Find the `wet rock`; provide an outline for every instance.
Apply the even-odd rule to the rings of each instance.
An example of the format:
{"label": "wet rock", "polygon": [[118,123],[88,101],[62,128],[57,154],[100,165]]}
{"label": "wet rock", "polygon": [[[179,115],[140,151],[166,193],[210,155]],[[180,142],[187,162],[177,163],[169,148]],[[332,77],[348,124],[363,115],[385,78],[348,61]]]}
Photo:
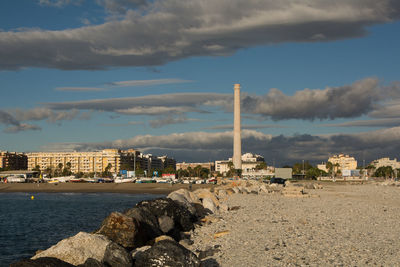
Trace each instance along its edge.
{"label": "wet rock", "polygon": [[140,246],[142,242],[141,238],[139,235],[139,224],[136,219],[123,214],[118,212],[113,212],[104,220],[100,228],[97,233],[107,236],[111,240],[117,243],[125,248],[132,249],[135,247]]}
{"label": "wet rock", "polygon": [[111,243],[107,246],[103,260],[104,262],[110,266],[115,267],[131,267],[132,265],[132,261],[130,256],[124,248],[115,243]]}
{"label": "wet rock", "polygon": [[76,266],[56,258],[52,257],[42,257],[44,258],[32,259],[27,259],[19,261],[15,263],[10,264],[10,267],[71,267]]}
{"label": "wet rock", "polygon": [[135,262],[137,258],[141,257],[141,254],[147,250],[151,248],[151,246],[145,246],[137,248],[131,252],[131,253],[132,258]]}
{"label": "wet rock", "polygon": [[92,258],[88,258],[85,262],[86,263],[76,266],[79,267],[109,267],[103,263],[96,260]]}
{"label": "wet rock", "polygon": [[[143,201],[139,203],[133,208],[127,211],[125,214],[136,219],[140,225],[140,233],[142,234],[143,246],[148,241],[152,240],[158,236],[166,234],[173,237],[176,240],[180,240],[180,231],[191,231],[194,227],[193,223],[198,219],[190,213],[187,208],[171,199],[167,198],[156,199],[147,201]],[[171,218],[169,220],[165,217]],[[171,227],[173,221],[173,227]]]}
{"label": "wet rock", "polygon": [[192,252],[181,245],[174,241],[168,240],[164,240],[157,243],[149,249],[145,251],[136,259],[135,266],[147,267],[154,266],[160,266],[179,267],[183,266],[188,267],[196,267],[200,266],[200,261],[196,255]]}

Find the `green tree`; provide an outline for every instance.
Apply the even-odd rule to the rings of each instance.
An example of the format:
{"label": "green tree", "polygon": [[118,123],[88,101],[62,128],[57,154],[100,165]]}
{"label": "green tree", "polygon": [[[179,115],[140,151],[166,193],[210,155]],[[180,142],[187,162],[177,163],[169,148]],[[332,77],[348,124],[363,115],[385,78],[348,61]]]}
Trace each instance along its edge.
{"label": "green tree", "polygon": [[328,174],[332,175],[333,173],[333,166],[332,162],[328,161],[326,164],[326,169],[328,170]]}
{"label": "green tree", "polygon": [[389,178],[394,177],[394,171],[391,166],[383,166],[376,169],[374,176],[377,177],[382,177]]}
{"label": "green tree", "polygon": [[202,168],[202,166],[201,165],[198,165],[194,168],[194,172],[196,177],[200,177],[201,172]]}
{"label": "green tree", "polygon": [[316,179],[320,176],[325,176],[327,173],[326,172],[319,169],[315,167],[311,167],[313,168],[309,168],[306,173],[306,178],[309,179]]}
{"label": "green tree", "polygon": [[125,163],[123,165],[122,163],[120,169],[122,170],[133,171],[134,169],[134,168],[131,164]]}
{"label": "green tree", "polygon": [[38,165],[36,165],[35,168],[31,169],[36,172],[37,172],[40,177],[41,171],[40,166]]}
{"label": "green tree", "polygon": [[258,170],[262,170],[265,169],[263,170],[267,169],[267,164],[265,162],[261,162],[257,165],[256,165],[255,169]]}
{"label": "green tree", "polygon": [[176,170],[171,166],[169,166],[165,168],[162,173],[169,174],[175,174],[176,172]]}
{"label": "green tree", "polygon": [[112,167],[112,165],[110,162],[106,167],[102,174],[102,177],[111,177],[111,173],[110,171]]}
{"label": "green tree", "polygon": [[72,174],[71,169],[71,163],[69,162],[67,162],[62,172],[62,176],[68,176]]}

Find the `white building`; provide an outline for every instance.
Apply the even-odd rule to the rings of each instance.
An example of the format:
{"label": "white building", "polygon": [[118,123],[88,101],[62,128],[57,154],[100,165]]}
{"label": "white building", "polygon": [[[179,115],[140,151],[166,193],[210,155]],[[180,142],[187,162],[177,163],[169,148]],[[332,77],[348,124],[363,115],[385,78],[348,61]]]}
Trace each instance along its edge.
{"label": "white building", "polygon": [[389,159],[391,158],[381,158],[376,160],[375,160],[371,162],[371,166],[372,164],[377,170],[379,167],[383,167],[388,166],[392,167],[392,169],[400,169],[400,162],[397,162],[397,159],[395,158],[392,160]]}
{"label": "white building", "polygon": [[[246,153],[241,156],[242,164],[242,171],[245,172],[250,172],[254,170],[255,170],[256,166],[263,162],[265,162],[263,157],[261,155],[257,155],[252,153]],[[227,160],[219,161],[215,161],[215,171],[217,171],[221,173],[222,174],[228,172],[230,169],[229,162],[232,162],[232,157]]]}

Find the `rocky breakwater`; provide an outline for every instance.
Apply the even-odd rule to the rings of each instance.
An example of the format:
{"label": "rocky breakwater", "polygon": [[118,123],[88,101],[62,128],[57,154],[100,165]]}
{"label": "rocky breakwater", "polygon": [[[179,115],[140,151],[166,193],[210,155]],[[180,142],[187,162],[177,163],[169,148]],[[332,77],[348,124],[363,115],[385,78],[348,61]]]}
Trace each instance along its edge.
{"label": "rocky breakwater", "polygon": [[[219,220],[224,213],[238,209],[240,207],[230,207],[225,203],[231,194],[262,194],[281,193],[286,194],[283,187],[265,184],[257,181],[227,181],[220,181],[219,186],[209,189],[198,189],[192,192],[185,189],[181,189],[170,193],[167,197],[139,202],[136,206],[122,213],[118,212],[111,213],[102,223],[100,228],[92,233],[81,232],[60,242],[46,250],[39,252],[31,258],[11,264],[12,267],[27,266],[79,266],[83,267],[96,266],[114,266],[118,267],[139,266],[198,266],[210,264],[210,257],[218,251],[218,247],[207,247],[202,250],[195,250],[191,238],[195,229],[205,224],[209,224]],[[228,230],[213,233],[214,239],[230,233]],[[305,195],[303,187],[300,194]]]}

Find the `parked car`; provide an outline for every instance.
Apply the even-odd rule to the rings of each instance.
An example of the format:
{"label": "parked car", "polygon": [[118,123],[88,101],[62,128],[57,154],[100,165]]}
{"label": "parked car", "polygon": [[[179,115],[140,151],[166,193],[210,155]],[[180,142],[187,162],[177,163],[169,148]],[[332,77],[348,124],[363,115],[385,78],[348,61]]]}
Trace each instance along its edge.
{"label": "parked car", "polygon": [[286,179],[282,178],[271,178],[270,180],[270,184],[276,183],[274,184],[280,184],[285,185],[286,181]]}

